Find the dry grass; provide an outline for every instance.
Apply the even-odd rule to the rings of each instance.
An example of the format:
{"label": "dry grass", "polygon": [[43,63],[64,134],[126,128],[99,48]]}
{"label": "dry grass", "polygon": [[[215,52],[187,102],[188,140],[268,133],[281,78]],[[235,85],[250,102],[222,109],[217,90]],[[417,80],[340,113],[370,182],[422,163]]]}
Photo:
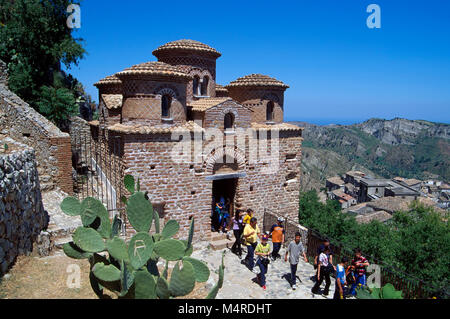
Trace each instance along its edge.
{"label": "dry grass", "polygon": [[[89,280],[89,262],[86,260],[75,260],[65,256],[56,256],[45,258],[40,258],[20,256],[14,266],[9,273],[11,276],[7,279],[3,278],[0,283],[0,298],[9,299],[96,299],[97,297],[91,288]],[[68,278],[67,267],[72,264],[77,264],[80,268],[81,277],[80,288],[68,288],[66,283]]]}
{"label": "dry grass", "polygon": [[[75,260],[63,255],[44,258],[21,256],[18,258],[16,263],[9,273],[10,277],[1,279],[0,284],[0,299],[98,299],[90,286],[89,277],[89,262],[86,260]],[[81,288],[67,288],[67,282],[68,276],[67,267],[73,264],[80,266],[81,280]],[[203,299],[207,296],[209,292],[206,288],[204,283],[198,283],[192,293],[182,298],[185,299]],[[113,298],[118,298],[106,291],[105,292]]]}

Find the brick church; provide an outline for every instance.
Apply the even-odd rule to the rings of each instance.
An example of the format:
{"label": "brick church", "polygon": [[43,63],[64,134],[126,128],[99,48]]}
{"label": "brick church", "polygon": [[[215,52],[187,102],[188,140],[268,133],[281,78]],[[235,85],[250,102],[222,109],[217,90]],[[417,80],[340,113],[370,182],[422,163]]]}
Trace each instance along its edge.
{"label": "brick church", "polygon": [[[224,86],[216,84],[216,61],[221,55],[217,50],[205,44],[191,40],[178,40],[163,45],[152,52],[158,61],[138,64],[103,79],[95,84],[99,91],[99,120],[90,122],[93,139],[111,152],[122,164],[123,169],[113,174],[129,174],[140,178],[141,190],[148,191],[152,204],[164,220],[175,219],[181,224],[182,237],[187,230],[191,217],[195,217],[197,238],[208,239],[211,232],[211,210],[220,197],[229,198],[233,208],[253,209],[262,223],[264,208],[297,219],[300,182],[302,128],[283,122],[284,112],[284,93],[288,86],[275,78],[259,74],[246,75]],[[120,150],[111,150],[112,139],[120,139]],[[267,170],[273,160],[275,155],[275,164],[272,171]],[[261,151],[261,146],[267,146],[267,150]],[[123,187],[118,184],[113,186],[117,188]]]}

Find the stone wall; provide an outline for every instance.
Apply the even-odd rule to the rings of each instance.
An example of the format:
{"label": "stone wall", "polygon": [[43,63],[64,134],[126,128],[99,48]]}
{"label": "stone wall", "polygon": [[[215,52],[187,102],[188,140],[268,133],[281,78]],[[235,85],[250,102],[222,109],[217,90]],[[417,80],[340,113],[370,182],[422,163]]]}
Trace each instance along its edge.
{"label": "stone wall", "polygon": [[[0,129],[4,134],[9,136],[15,140],[31,147],[35,149],[35,153],[41,188],[44,191],[54,189],[56,185],[69,194],[73,192],[72,171],[70,139],[69,135],[60,131],[57,127],[33,109],[26,103],[8,89],[0,80]],[[0,66],[0,74],[3,78],[6,75],[2,71]]]}
{"label": "stone wall", "polygon": [[43,206],[39,182],[34,150],[9,138],[4,139],[0,138],[1,145],[7,143],[9,148],[7,152],[0,152],[0,276],[6,272],[14,262],[18,255],[27,254],[31,253],[33,249],[33,245],[41,231],[48,226],[49,219],[48,215]]}
{"label": "stone wall", "polygon": [[6,62],[5,64],[1,59],[0,61],[0,85],[8,85],[8,75]]}

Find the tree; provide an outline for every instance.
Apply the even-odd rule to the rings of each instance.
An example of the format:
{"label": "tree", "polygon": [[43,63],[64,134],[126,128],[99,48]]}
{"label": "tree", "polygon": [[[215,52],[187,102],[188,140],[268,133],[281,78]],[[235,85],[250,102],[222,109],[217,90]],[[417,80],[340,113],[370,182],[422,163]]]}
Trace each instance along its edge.
{"label": "tree", "polygon": [[413,202],[408,211],[395,212],[392,219],[386,223],[381,223],[377,221],[373,221],[367,224],[358,224],[355,219],[342,211],[335,201],[329,201],[325,204],[319,202],[317,194],[314,190],[301,194],[300,199],[299,220],[300,224],[317,231],[322,235],[329,237],[332,243],[339,243],[345,250],[350,251],[359,246],[370,262],[393,266],[397,269],[398,273],[408,274],[434,287],[435,291],[439,292],[448,291],[450,274],[450,231],[448,223],[448,213],[444,216],[436,211],[431,207],[427,207],[417,202]]}
{"label": "tree", "polygon": [[[55,103],[72,102],[69,92],[73,95],[74,91],[68,86],[54,87],[55,75],[64,74],[61,70],[61,62],[69,69],[73,65],[77,65],[84,56],[85,52],[81,44],[83,39],[72,38],[72,29],[68,28],[66,22],[68,14],[66,10],[71,1],[67,0],[0,0],[0,59],[7,63],[9,74],[9,88],[38,111],[42,109],[46,112],[52,107],[42,107],[49,99]],[[73,104],[67,104],[68,110],[59,114],[64,114],[72,110]],[[59,122],[64,119],[56,119],[52,116],[55,121]]]}

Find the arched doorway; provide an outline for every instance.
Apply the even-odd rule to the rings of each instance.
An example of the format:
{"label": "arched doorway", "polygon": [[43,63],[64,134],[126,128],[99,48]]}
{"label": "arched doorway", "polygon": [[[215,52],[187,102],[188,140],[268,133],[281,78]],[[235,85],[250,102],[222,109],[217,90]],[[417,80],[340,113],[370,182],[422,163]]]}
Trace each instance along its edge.
{"label": "arched doorway", "polygon": [[225,205],[225,211],[229,213],[228,230],[232,230],[232,220],[236,207],[237,191],[240,179],[246,176],[245,169],[245,157],[242,151],[236,148],[223,146],[223,148],[219,148],[214,150],[207,159],[204,164],[207,172],[209,175],[205,179],[212,181],[211,185],[212,189],[211,207],[212,207],[212,229],[218,230],[218,226],[215,222],[214,215],[215,217],[216,204],[222,201]]}

